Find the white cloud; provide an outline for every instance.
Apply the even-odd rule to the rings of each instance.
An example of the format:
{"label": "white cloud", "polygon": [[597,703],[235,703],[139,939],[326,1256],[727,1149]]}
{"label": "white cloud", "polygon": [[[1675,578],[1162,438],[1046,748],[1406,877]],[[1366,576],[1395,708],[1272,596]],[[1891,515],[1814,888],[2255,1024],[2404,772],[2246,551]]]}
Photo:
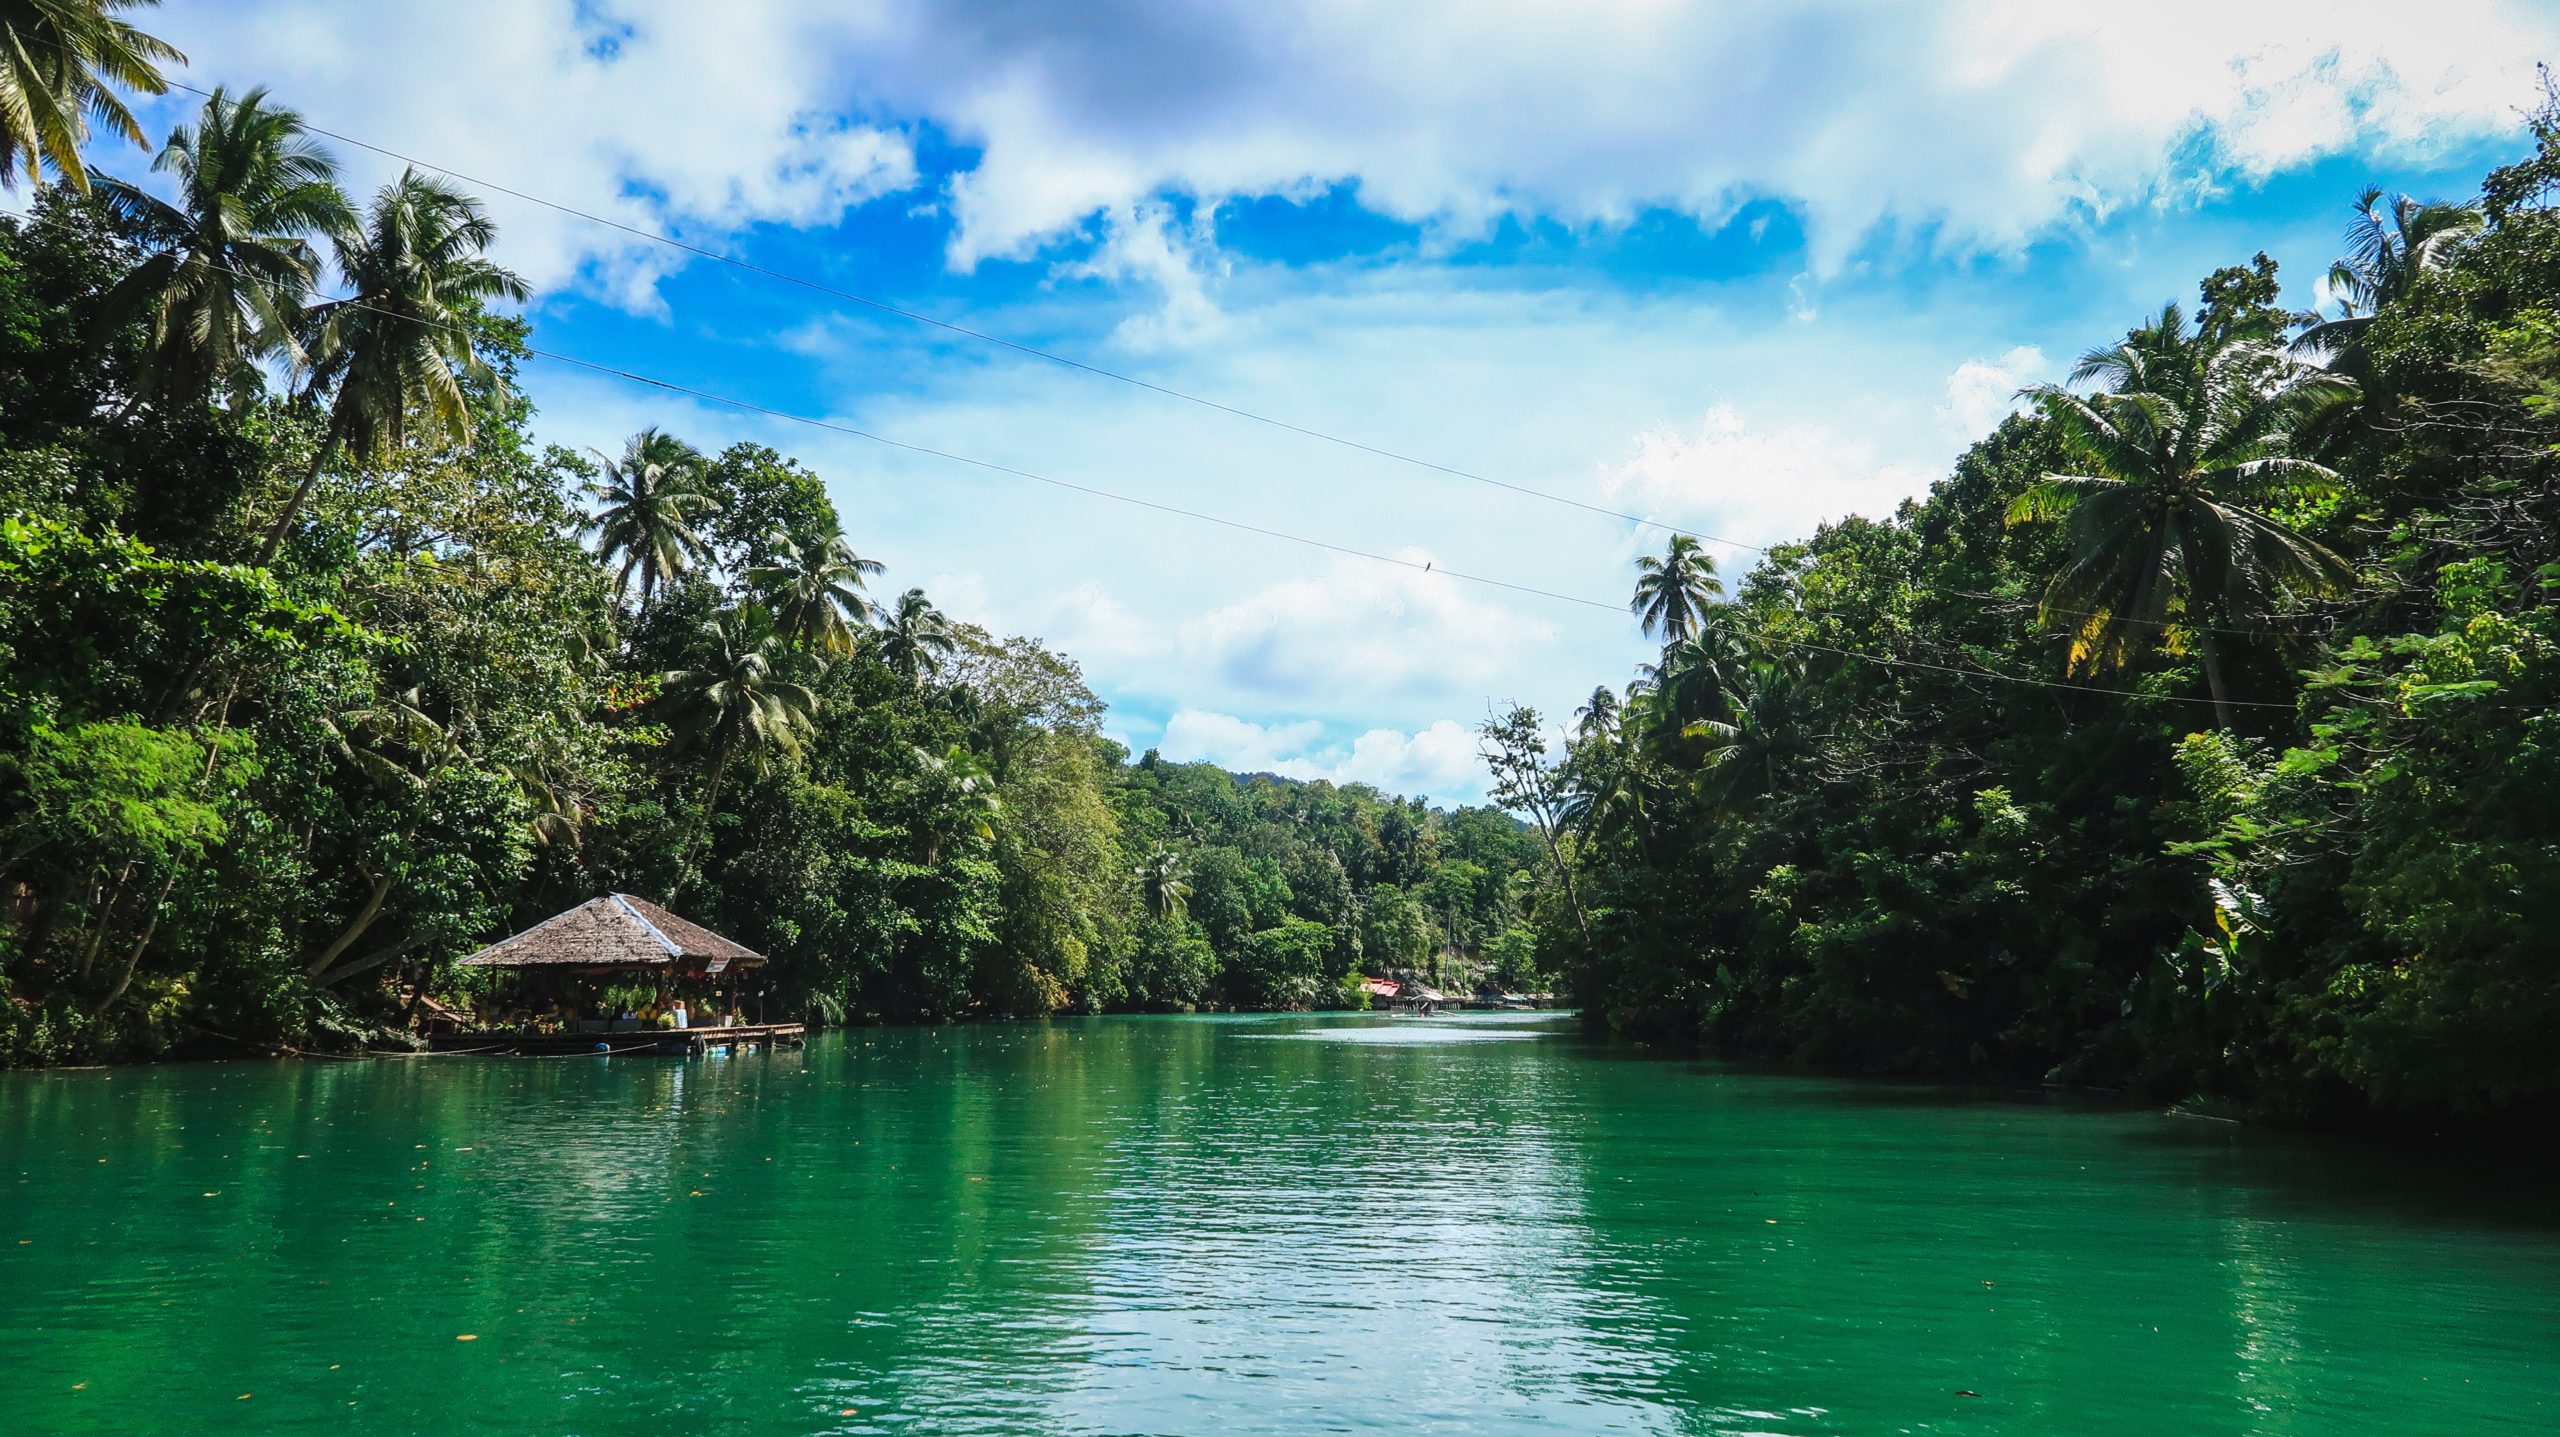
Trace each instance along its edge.
{"label": "white cloud", "polygon": [[2398,9],[2325,0],[2173,1],[2102,11],[2035,0],[1916,5],[1835,0],[1778,7],[1668,5],[1646,0],[1417,0],[1393,6],[953,7],[953,21],[905,30],[872,78],[891,103],[915,108],[984,147],[980,162],[951,184],[956,263],[1029,252],[1099,211],[1165,192],[1203,197],[1296,193],[1346,181],[1376,210],[1460,232],[1510,212],[1607,225],[1656,204],[1719,220],[1750,195],[1786,196],[1808,216],[1817,271],[1830,272],[1879,221],[1925,226],[1954,248],[2009,250],[2071,214],[2191,196],[2227,167],[2249,178],[2355,147],[2419,155],[2514,124],[2514,106],[2531,97],[2532,61],[2560,43],[2552,11],[2520,0],[2440,10],[2413,26]]}
{"label": "white cloud", "polygon": [[1871,442],[1825,427],[1802,423],[1757,429],[1733,405],[1716,405],[1691,433],[1664,425],[1637,435],[1632,455],[1605,472],[1601,489],[1616,502],[1631,503],[1666,521],[1711,528],[1735,538],[1806,535],[1820,521],[1855,514],[1887,518],[1901,500],[1923,490],[1934,475],[1918,466],[1882,460]]}
{"label": "white cloud", "polygon": [[1208,291],[1211,277],[1226,273],[1228,264],[1216,255],[1213,223],[1208,209],[1199,210],[1192,225],[1179,229],[1168,205],[1116,205],[1105,214],[1102,241],[1090,258],[1058,267],[1058,278],[1141,283],[1154,289],[1162,302],[1158,311],[1134,316],[1120,324],[1116,336],[1124,343],[1141,350],[1184,346],[1211,337],[1223,327],[1224,316]]}
{"label": "white cloud", "polygon": [[1180,761],[1208,760],[1238,772],[1270,772],[1293,778],[1366,783],[1392,793],[1439,796],[1442,802],[1469,801],[1483,786],[1484,776],[1473,733],[1452,720],[1442,719],[1414,732],[1374,728],[1345,743],[1324,741],[1322,724],[1306,721],[1262,725],[1219,712],[1183,708],[1170,717],[1159,747],[1166,757]]}
{"label": "white cloud", "polygon": [[[1879,225],[1953,252],[2010,251],[2078,215],[2187,199],[2334,153],[2418,159],[2514,125],[2537,58],[2560,51],[2560,8],[2518,0],[2440,8],[2413,24],[2402,7],[2320,0],[2172,0],[2104,10],[2032,0],[1913,4],[1818,0],[1786,6],[1683,5],[1644,0],[1410,0],[1405,3],[1205,6],[1172,0],[1070,6],[822,0],[622,0],[612,7],[496,0],[352,6],[329,0],[265,0],[257,6],[176,5],[152,23],[195,57],[194,80],[269,81],[325,124],[617,219],[711,240],[757,223],[813,225],[916,180],[909,127],[928,126],[976,153],[945,185],[955,267],[1073,241],[1106,216],[1095,273],[1162,286],[1164,341],[1204,314],[1202,236],[1177,240],[1156,207],[1168,196],[1192,196],[1200,214],[1232,196],[1304,196],[1349,184],[1367,206],[1445,236],[1470,234],[1508,213],[1605,226],[1662,205],[1717,223],[1752,196],[1787,200],[1806,221],[1816,274],[1831,275]],[[546,289],[571,282],[638,306],[674,256],[578,221],[498,198],[514,260]]]}
{"label": "white cloud", "polygon": [[1994,360],[1971,359],[1958,366],[1946,379],[1946,403],[1935,412],[1955,436],[1968,442],[1986,435],[2022,403],[2017,396],[2020,389],[2046,380],[2050,364],[2040,347],[2029,345],[2012,348]]}
{"label": "white cloud", "polygon": [[[628,308],[656,309],[655,281],[685,261],[676,251],[495,192],[500,184],[630,225],[710,243],[754,224],[815,225],[833,221],[849,207],[916,183],[911,141],[897,127],[847,118],[853,96],[840,80],[848,47],[860,46],[866,23],[837,7],[745,4],[710,6],[647,0],[612,7],[499,0],[343,5],[330,0],[263,0],[253,7],[179,3],[144,22],[191,57],[181,78],[196,86],[265,84],[319,125],[471,175],[504,230],[503,258],[542,291],[576,287]],[[396,175],[400,163],[338,145],[352,181],[368,187]],[[181,91],[160,108],[165,117],[197,102]]]}

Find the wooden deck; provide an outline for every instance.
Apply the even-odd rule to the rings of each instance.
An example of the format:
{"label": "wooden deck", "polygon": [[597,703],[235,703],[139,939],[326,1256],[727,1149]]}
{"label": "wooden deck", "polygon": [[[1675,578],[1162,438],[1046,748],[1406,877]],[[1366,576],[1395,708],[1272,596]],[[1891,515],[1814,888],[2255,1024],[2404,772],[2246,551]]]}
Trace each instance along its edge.
{"label": "wooden deck", "polygon": [[430,1049],[438,1053],[543,1056],[608,1053],[613,1054],[693,1055],[714,1049],[734,1050],[759,1046],[802,1046],[805,1042],[805,1024],[789,1023],[674,1029],[653,1028],[603,1032],[537,1032],[465,1031],[431,1035]]}

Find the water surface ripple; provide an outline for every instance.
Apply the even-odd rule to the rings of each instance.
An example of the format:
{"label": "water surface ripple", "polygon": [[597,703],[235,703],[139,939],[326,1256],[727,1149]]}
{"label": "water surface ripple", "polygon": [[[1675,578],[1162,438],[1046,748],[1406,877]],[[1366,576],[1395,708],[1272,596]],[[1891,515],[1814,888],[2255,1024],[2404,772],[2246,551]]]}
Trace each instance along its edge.
{"label": "water surface ripple", "polygon": [[0,1432],[51,1433],[1458,1433],[2423,1434],[2560,1431],[2560,1226],[2534,1185],[2451,1162],[2013,1095],[1745,1072],[1588,1041],[1553,1016],[1111,1018],[827,1035],[808,1051],[711,1058],[220,1064],[0,1077]]}

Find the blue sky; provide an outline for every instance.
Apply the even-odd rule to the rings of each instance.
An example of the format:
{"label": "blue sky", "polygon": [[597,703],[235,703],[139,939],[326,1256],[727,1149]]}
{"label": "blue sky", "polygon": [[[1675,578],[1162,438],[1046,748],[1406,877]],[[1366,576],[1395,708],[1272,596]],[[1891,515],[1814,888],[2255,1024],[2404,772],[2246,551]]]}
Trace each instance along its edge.
{"label": "blue sky", "polygon": [[[718,5],[519,0],[170,0],[150,23],[190,55],[189,83],[267,84],[316,124],[513,188],[1290,422],[1683,527],[1763,544],[1921,492],[2023,385],[2263,247],[2307,306],[2361,184],[2460,198],[2516,148],[2537,59],[2560,54],[2560,6],[2302,4],[2157,3],[2129,16],[2049,3],[1716,5],[1656,0],[1399,0],[1396,4],[806,0]],[[656,422],[707,448],[753,438],[824,473],[858,547],[965,619],[1046,639],[1079,659],[1132,747],[1467,800],[1482,790],[1468,727],[1515,698],[1561,718],[1595,683],[1621,681],[1646,648],[1621,614],[1458,582],[1443,567],[1616,603],[1657,532],[1326,444],[926,328],[493,194],[503,258],[533,280],[536,344],[697,388],[1151,500],[1435,565],[1428,575],[1202,525],[537,362],[527,373],[546,439],[605,448]],[[388,179],[389,162],[347,152],[357,182]]]}

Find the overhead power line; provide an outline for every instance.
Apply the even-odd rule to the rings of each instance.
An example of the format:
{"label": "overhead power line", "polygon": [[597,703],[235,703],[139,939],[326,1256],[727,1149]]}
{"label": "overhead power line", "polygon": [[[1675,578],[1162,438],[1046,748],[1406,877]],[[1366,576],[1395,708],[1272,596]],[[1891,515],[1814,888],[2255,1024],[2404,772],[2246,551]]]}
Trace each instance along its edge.
{"label": "overhead power line", "polygon": [[[1365,454],[1614,519],[1744,551],[1766,553],[1768,547],[1699,532],[1526,485],[1522,485],[1301,424],[976,329],[802,275],[772,267],[537,195],[349,135],[305,122],[312,133],[655,244],[882,313],[1093,376]],[[170,86],[209,99],[210,92],[173,79]]]}
{"label": "overhead power line", "polygon": [[[1098,498],[1288,542],[1331,553],[1618,614],[1628,612],[1622,605],[1508,580],[1441,567],[1436,560],[1412,560],[1057,478],[1022,468],[897,439],[848,424],[790,412],[603,363],[527,345],[528,355],[744,412],[854,437],[895,449],[1023,479]],[[2172,695],[2007,674],[1981,666],[1962,667],[1763,635],[1759,641],[1778,649],[1819,653],[1892,667],[2055,690],[2201,705],[2216,703],[2209,697]],[[305,297],[415,323],[419,319],[307,287]],[[2292,709],[2294,704],[2279,701],[2226,700],[2225,707]],[[209,267],[248,281],[257,278],[217,262]],[[441,325],[447,332],[469,335],[465,326]]]}

